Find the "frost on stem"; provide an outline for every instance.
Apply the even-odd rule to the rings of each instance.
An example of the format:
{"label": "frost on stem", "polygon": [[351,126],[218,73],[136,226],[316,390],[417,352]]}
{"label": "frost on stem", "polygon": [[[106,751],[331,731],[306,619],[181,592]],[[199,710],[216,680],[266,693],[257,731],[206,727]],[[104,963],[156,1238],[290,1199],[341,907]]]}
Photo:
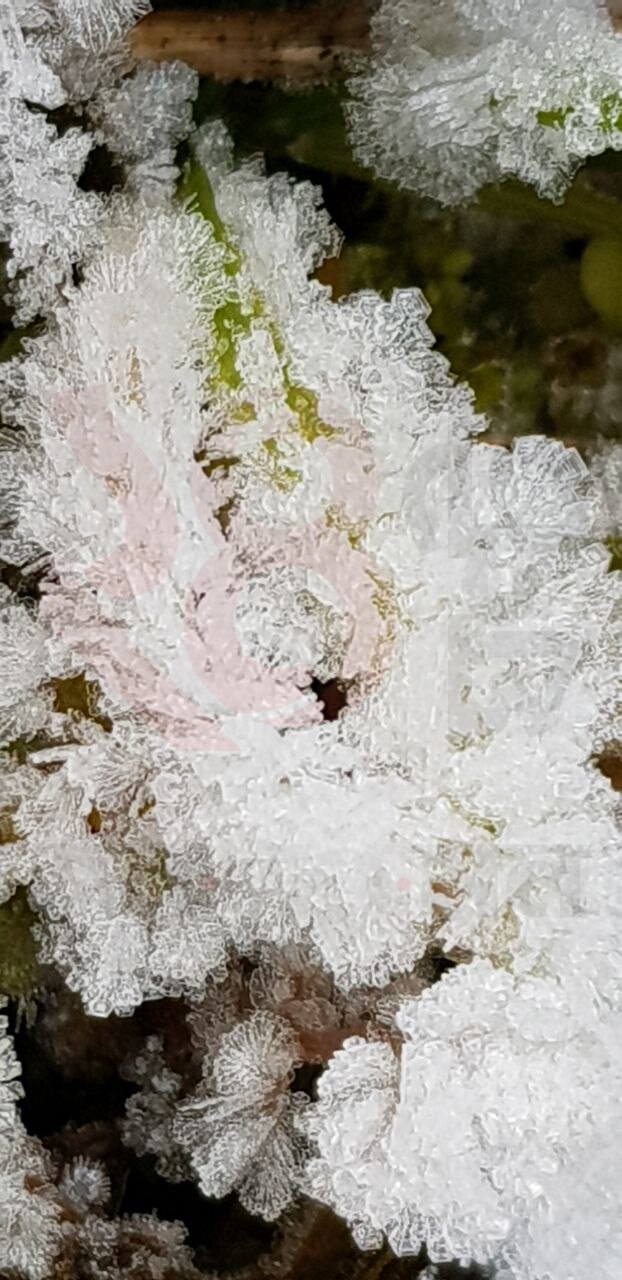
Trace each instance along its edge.
{"label": "frost on stem", "polygon": [[512,176],[533,185],[539,194],[559,201],[578,166],[585,158],[608,149],[622,149],[622,36],[614,32],[606,5],[599,0],[441,0],[383,0],[372,25],[373,59],[353,80],[349,115],[357,158],[380,175],[449,205],[471,199],[480,187]]}

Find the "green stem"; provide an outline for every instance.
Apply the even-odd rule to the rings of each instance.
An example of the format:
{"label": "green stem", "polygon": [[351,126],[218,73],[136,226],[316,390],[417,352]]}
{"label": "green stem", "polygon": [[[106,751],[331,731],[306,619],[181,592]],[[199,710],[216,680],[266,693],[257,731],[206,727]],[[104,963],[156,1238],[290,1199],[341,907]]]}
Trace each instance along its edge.
{"label": "green stem", "polygon": [[482,188],[478,198],[479,207],[492,214],[533,222],[547,221],[563,228],[573,235],[601,236],[622,238],[622,204],[616,200],[598,195],[584,185],[575,184],[568,192],[563,203],[559,204],[540,198],[533,189],[513,181],[509,181],[501,185]]}

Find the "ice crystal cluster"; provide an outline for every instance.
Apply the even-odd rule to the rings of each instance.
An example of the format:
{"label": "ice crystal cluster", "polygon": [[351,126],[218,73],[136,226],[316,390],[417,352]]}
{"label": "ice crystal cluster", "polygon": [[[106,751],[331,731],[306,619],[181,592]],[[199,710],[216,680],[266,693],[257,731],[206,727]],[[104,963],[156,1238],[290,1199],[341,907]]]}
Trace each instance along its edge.
{"label": "ice crystal cluster", "polygon": [[372,24],[374,54],[371,62],[354,79],[350,118],[354,145],[361,161],[380,175],[451,206],[474,196],[480,187],[512,176],[533,185],[540,194],[559,200],[580,163],[590,155],[622,147],[622,36],[614,32],[609,12],[602,0],[419,0],[383,0]]}
{"label": "ice crystal cluster", "polygon": [[[129,71],[116,40],[136,5],[14,5],[5,20],[7,97],[22,123],[10,137],[6,216],[17,314],[45,317],[0,374],[6,514],[0,555],[36,592],[2,591],[2,898],[27,890],[41,963],[60,975],[92,1016],[125,1015],[158,996],[178,997],[192,1049],[182,1062],[165,1035],[151,1034],[123,1067],[138,1089],[127,1104],[123,1140],[173,1180],[193,1177],[207,1197],[237,1191],[247,1209],[273,1220],[301,1191],[335,1208],[367,1249],[387,1236],[394,1251],[489,1264],[516,1280],[613,1278],[619,1256],[622,988],[619,830],[614,790],[596,760],[620,735],[622,594],[606,542],[619,531],[619,457],[613,449],[590,470],[575,451],[539,436],[517,440],[510,451],[477,441],[484,424],[433,348],[420,293],[357,294],[336,305],[312,273],[340,244],[314,190],[251,164],[235,169],[224,129],[214,124],[190,137],[193,158],[175,194],[175,146],[190,126],[194,77],[182,67]],[[196,1273],[176,1225],[106,1216],[106,1174],[96,1165],[28,1171],[45,1154],[21,1132],[11,1049],[6,1048],[1,1266],[37,1280],[69,1246],[89,1276],[166,1274],[158,1259],[172,1250],[180,1277]],[[446,39],[471,112],[460,41],[480,22],[480,62],[488,59],[507,98],[513,43],[506,34],[492,59],[482,5],[468,6],[452,27],[448,6],[400,5],[406,25],[417,12],[419,38]],[[432,78],[421,156],[464,190],[464,175],[502,164],[497,140],[475,133],[470,160],[443,145]],[[106,199],[75,183],[94,138],[118,159],[126,182]],[[539,126],[526,132],[521,78],[514,107],[498,99],[529,166]],[[83,102],[82,122],[61,135],[29,104],[53,105]],[[570,164],[559,130],[536,159],[555,183]],[[314,1101],[295,1082],[304,1064],[324,1067]],[[537,111],[558,109],[525,61]],[[572,53],[583,97],[590,40]],[[510,18],[531,34],[531,6],[516,2]],[[566,5],[569,40],[584,5]],[[88,102],[83,88],[93,59],[99,69]],[[615,63],[600,60],[596,98]],[[589,109],[581,107],[581,135],[590,149]],[[563,41],[550,10],[536,19]],[[439,956],[453,970],[436,982]]]}

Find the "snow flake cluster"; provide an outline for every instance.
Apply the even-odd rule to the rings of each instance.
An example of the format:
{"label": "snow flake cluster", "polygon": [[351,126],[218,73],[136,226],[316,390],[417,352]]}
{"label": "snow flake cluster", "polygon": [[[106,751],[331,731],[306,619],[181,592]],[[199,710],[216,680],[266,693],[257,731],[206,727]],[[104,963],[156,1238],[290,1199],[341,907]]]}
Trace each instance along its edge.
{"label": "snow flake cluster", "polygon": [[[195,132],[181,187],[175,192],[175,145],[190,128],[195,77],[176,65],[127,73],[115,43],[137,6],[108,5],[105,41],[96,5],[13,6],[3,75],[26,124],[13,146],[47,155],[37,205],[16,162],[5,191],[16,305],[47,320],[0,369],[5,520],[0,555],[28,591],[2,587],[0,896],[28,893],[40,962],[60,974],[91,1015],[130,1014],[145,1001],[174,996],[191,1046],[185,1060],[162,1029],[127,1059],[123,1074],[140,1087],[127,1103],[123,1140],[173,1181],[193,1177],[207,1197],[236,1192],[248,1210],[274,1220],[301,1190],[337,1209],[367,1249],[387,1238],[395,1251],[490,1265],[516,1280],[613,1277],[618,1251],[621,996],[619,822],[615,791],[597,763],[621,729],[622,593],[609,546],[620,530],[619,452],[612,447],[589,468],[576,451],[540,436],[516,440],[511,450],[478,441],[485,424],[434,349],[419,291],[353,295],[336,306],[313,272],[340,244],[314,189],[249,163],[236,170],[221,126]],[[86,1275],[139,1274],[174,1252],[180,1276],[197,1274],[177,1225],[107,1217],[107,1175],[97,1163],[52,1170],[17,1118],[14,1061],[7,1046],[3,1161],[9,1176],[0,1266],[42,1280],[68,1240]],[[445,198],[502,166],[498,131],[472,141],[483,165],[443,147],[434,80],[422,95],[420,173],[442,172]],[[80,102],[35,34],[45,19],[73,49],[63,72],[108,49],[81,125],[61,135],[26,103]],[[459,38],[498,78],[514,59],[509,35],[490,59],[489,5],[470,4],[453,30],[454,77],[471,109]],[[125,181],[105,199],[75,183],[94,137],[119,160]],[[537,159],[540,186],[561,181],[578,154],[555,129]],[[447,9],[401,3],[404,24],[417,10],[419,40],[449,32]],[[523,140],[528,169],[542,122],[527,132],[521,96],[494,106]],[[558,110],[533,70],[535,111]],[[309,1065],[322,1072],[313,1101],[297,1076]],[[582,89],[590,44],[569,50]],[[532,6],[518,0],[511,10],[519,38]],[[569,41],[585,4],[567,5]],[[594,102],[614,64],[601,59]],[[25,1186],[28,1160],[44,1162]]]}
{"label": "snow flake cluster", "polygon": [[352,82],[353,99],[349,111],[353,142],[360,160],[377,174],[449,205],[472,198],[482,186],[512,177],[533,185],[540,194],[559,201],[581,161],[608,148],[622,149],[622,35],[615,33],[606,5],[597,0],[457,0],[383,0],[372,24],[374,53],[369,67],[365,66]]}

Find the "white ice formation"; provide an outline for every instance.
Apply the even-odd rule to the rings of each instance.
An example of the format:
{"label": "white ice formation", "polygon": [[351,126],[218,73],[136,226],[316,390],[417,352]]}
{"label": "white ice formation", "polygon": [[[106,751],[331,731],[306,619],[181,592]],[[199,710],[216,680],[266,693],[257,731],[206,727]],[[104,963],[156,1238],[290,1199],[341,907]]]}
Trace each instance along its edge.
{"label": "white ice formation", "polygon": [[[43,148],[62,174],[59,188],[45,173],[38,204],[10,164],[5,215],[19,315],[46,318],[0,374],[7,515],[0,555],[36,592],[2,591],[2,812],[9,834],[0,845],[2,897],[27,886],[41,953],[94,1015],[126,1014],[163,995],[191,1000],[194,1037],[206,1023],[205,992],[223,984],[200,1082],[185,1095],[156,1035],[133,1071],[142,1088],[127,1108],[126,1139],[174,1178],[190,1170],[209,1196],[236,1188],[246,1206],[273,1219],[301,1187],[337,1208],[368,1247],[387,1236],[398,1253],[427,1244],[431,1259],[492,1262],[516,1280],[610,1280],[620,1257],[613,1212],[619,1212],[620,848],[616,794],[597,763],[620,729],[622,593],[609,546],[621,523],[615,451],[588,467],[577,452],[544,437],[519,438],[510,450],[477,441],[484,424],[432,345],[425,301],[416,290],[353,296],[336,305],[312,273],[340,244],[313,187],[265,175],[258,161],[235,169],[219,125],[195,135],[184,200],[173,195],[175,145],[189,126],[194,77],[178,66],[120,78],[120,54],[112,52],[83,122],[51,141],[51,124],[28,103],[52,107],[67,94],[33,29],[68,6],[14,6],[5,81],[25,129],[9,145]],[[71,1166],[58,1190],[85,1214],[82,1231],[103,1254],[133,1228],[101,1217],[102,1171]],[[126,173],[123,188],[104,198],[75,184],[94,137],[114,154]],[[321,1078],[316,1104],[291,1085],[299,1062],[323,1063],[351,1029]],[[429,123],[430,146],[455,194],[465,174]],[[101,6],[81,7],[65,32],[79,50]],[[36,1264],[11,1261],[19,1236],[5,1229],[0,1263],[40,1280]],[[245,1008],[231,975],[242,958],[257,975]],[[568,154],[537,153],[553,185],[568,173]],[[457,968],[433,984],[425,966],[441,954]],[[558,109],[534,73],[534,111]],[[175,1235],[176,1228],[151,1223],[148,1249]],[[501,164],[497,140],[485,153],[489,174]],[[532,6],[512,5],[517,24]],[[111,7],[114,41],[121,7]]]}
{"label": "white ice formation", "polygon": [[533,185],[540,195],[560,200],[579,165],[589,156],[622,147],[622,35],[616,32],[603,0],[426,0],[383,0],[372,21],[372,58],[353,79],[349,114],[353,143],[359,160],[380,175],[450,206],[472,199],[482,186],[512,177]]}

